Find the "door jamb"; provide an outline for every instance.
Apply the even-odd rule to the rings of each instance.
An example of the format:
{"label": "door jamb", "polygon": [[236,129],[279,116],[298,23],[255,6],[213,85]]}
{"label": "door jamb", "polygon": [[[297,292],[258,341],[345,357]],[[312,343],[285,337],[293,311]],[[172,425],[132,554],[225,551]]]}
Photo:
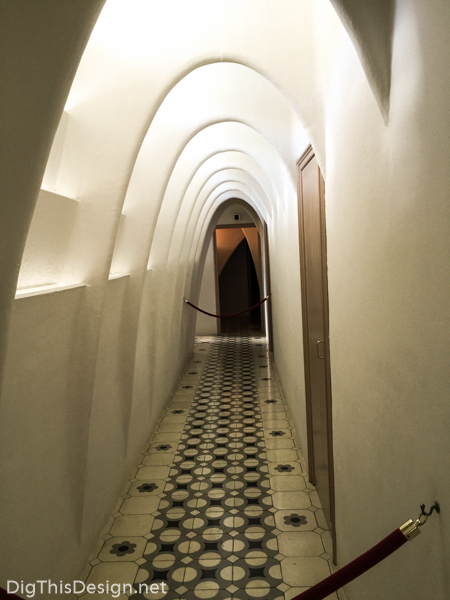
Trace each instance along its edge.
{"label": "door jamb", "polygon": [[271,298],[271,278],[270,265],[269,242],[268,229],[267,224],[264,220],[263,225],[263,240],[262,238],[264,257],[264,271],[263,278],[265,275],[266,283],[266,293],[269,297],[267,301],[267,306],[266,313],[267,317],[266,330],[266,335],[268,338],[268,349],[272,356],[274,351],[273,330],[272,303]]}
{"label": "door jamb", "polygon": [[[319,168],[319,189],[321,224],[322,268],[322,279],[324,319],[326,378],[327,437],[328,443],[328,455],[330,506],[330,515],[331,521],[330,525],[333,544],[333,561],[336,565],[335,499],[334,476],[332,407],[330,353],[329,340],[329,305],[327,267],[326,227],[325,216],[325,184]],[[314,485],[316,480],[314,457],[313,432],[309,355],[306,282],[305,263],[305,242],[303,228],[303,202],[299,200],[302,196],[302,179],[299,172],[316,156],[311,144],[297,162],[297,195],[299,219],[300,267],[302,303],[303,342],[304,354],[306,405],[308,468],[310,482]]]}

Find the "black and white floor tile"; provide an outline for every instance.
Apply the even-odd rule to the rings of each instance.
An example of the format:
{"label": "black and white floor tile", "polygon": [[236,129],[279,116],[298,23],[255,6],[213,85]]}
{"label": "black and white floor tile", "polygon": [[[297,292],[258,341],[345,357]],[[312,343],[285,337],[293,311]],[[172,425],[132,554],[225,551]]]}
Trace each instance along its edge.
{"label": "black and white floor tile", "polygon": [[[330,574],[331,538],[317,494],[307,480],[305,463],[295,437],[293,426],[270,362],[265,339],[241,326],[232,324],[226,334],[209,338],[198,338],[192,359],[172,399],[164,413],[147,451],[119,501],[84,575],[87,583],[115,582],[133,584],[136,591],[141,584],[165,583],[166,593],[135,593],[132,597],[137,600],[148,598],[174,600],[246,600],[250,599],[289,600]],[[338,600],[334,594],[328,598]]]}

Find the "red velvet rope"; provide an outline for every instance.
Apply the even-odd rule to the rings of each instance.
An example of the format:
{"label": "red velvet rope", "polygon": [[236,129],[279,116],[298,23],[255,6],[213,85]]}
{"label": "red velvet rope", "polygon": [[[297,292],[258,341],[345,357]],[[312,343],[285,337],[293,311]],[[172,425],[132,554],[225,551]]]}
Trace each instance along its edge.
{"label": "red velvet rope", "polygon": [[371,549],[347,565],[309,589],[296,596],[291,600],[322,600],[334,592],[341,588],[367,571],[386,558],[408,541],[406,537],[399,528],[394,531]]}
{"label": "red velvet rope", "polygon": [[228,315],[219,315],[213,314],[203,310],[189,302],[190,301],[185,300],[186,303],[198,311],[209,316],[215,317],[218,318],[228,318],[235,317],[250,311],[264,303],[268,298],[270,296],[266,296],[263,300],[253,306],[242,311],[234,314]]}
{"label": "red velvet rope", "polygon": [[9,594],[6,589],[0,588],[0,600],[23,600],[22,598],[14,594]]}

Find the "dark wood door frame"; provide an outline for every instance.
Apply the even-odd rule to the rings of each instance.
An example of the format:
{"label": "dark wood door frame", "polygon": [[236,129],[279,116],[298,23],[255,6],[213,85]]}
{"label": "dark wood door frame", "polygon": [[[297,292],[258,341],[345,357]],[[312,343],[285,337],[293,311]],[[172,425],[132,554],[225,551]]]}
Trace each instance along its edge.
{"label": "dark wood door frame", "polygon": [[[319,168],[318,170],[318,182],[320,209],[320,238],[322,261],[321,275],[322,285],[324,340],[321,357],[325,362],[326,412],[327,438],[328,442],[328,464],[329,498],[325,499],[329,504],[329,512],[328,519],[333,542],[333,559],[336,564],[335,498],[334,481],[333,438],[332,415],[331,376],[329,341],[329,308],[327,274],[327,260],[325,209],[325,184]],[[308,291],[305,252],[306,253],[303,206],[302,170],[316,157],[311,145],[301,157],[297,164],[297,171],[299,226],[300,260],[302,300],[303,334],[306,403],[309,478],[312,484],[316,485],[315,459],[314,452],[314,428],[310,370],[310,354],[311,350],[308,326]]]}

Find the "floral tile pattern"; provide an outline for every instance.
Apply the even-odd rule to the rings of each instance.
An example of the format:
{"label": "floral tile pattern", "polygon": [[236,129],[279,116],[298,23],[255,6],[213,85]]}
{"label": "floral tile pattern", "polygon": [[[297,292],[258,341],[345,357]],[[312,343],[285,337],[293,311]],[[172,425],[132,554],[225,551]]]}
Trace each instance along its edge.
{"label": "floral tile pattern", "polygon": [[[142,600],[146,598],[238,600],[265,598],[269,600],[288,600],[331,573],[331,540],[316,492],[307,479],[306,466],[263,338],[242,326],[240,321],[231,324],[224,335],[197,339],[192,359],[161,419],[142,461],[134,473],[127,490],[109,522],[85,575],[87,582],[104,577],[111,582],[129,582],[136,591],[131,598]],[[165,584],[166,594],[146,592],[155,583]],[[329,599],[338,600],[334,593]]]}

